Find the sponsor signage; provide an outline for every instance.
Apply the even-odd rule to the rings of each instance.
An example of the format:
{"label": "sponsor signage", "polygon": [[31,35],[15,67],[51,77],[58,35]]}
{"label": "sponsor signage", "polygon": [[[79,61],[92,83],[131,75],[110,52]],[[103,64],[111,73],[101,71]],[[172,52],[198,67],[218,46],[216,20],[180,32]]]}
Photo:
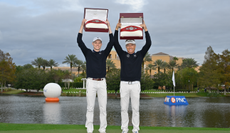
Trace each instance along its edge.
{"label": "sponsor signage", "polygon": [[165,99],[164,104],[171,105],[188,105],[188,103],[185,97],[183,96],[166,96]]}

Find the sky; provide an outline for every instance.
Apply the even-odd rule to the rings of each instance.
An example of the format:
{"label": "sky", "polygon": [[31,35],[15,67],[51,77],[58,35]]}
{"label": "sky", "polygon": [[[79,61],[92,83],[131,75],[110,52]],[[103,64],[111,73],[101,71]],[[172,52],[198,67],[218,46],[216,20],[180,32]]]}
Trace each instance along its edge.
{"label": "sky", "polygon": [[[13,62],[17,65],[22,65],[29,64],[40,56],[47,60],[54,59],[60,66],[68,66],[68,64],[62,64],[65,58],[69,54],[74,54],[79,60],[86,61],[76,41],[76,39],[84,14],[84,8],[105,8],[109,10],[108,17],[113,33],[118,22],[120,13],[143,13],[145,22],[151,37],[152,45],[149,51],[150,55],[162,52],[174,57],[193,58],[200,65],[202,65],[207,47],[211,46],[215,53],[220,53],[226,49],[230,50],[230,0],[112,0],[27,0],[0,0],[0,49],[5,53],[9,53],[13,59]],[[88,48],[93,49],[92,41],[95,36],[99,36],[103,39],[102,51],[109,40],[109,33],[93,32],[87,32],[83,31],[83,40]],[[140,50],[145,45],[145,39],[141,40],[137,40],[136,51]],[[125,44],[124,40],[119,41],[125,51]]]}

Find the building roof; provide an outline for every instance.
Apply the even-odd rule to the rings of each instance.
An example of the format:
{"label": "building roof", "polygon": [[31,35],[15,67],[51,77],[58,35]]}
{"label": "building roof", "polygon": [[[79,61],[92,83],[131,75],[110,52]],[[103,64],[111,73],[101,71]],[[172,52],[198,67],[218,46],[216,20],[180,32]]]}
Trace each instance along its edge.
{"label": "building roof", "polygon": [[158,52],[160,53],[152,54],[153,55],[169,55],[167,54],[162,52]]}

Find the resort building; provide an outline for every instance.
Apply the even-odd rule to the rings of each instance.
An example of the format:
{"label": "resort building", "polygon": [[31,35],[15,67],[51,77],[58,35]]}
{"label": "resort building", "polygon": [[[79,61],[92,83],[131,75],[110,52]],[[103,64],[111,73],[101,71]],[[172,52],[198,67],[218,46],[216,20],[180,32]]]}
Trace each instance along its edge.
{"label": "resort building", "polygon": [[[165,53],[161,52],[154,54],[151,55],[151,57],[152,61],[148,62],[145,62],[144,67],[145,68],[146,68],[148,64],[155,64],[153,63],[157,60],[163,60],[161,61],[166,62],[168,63],[174,59],[173,56],[171,56]],[[112,50],[107,58],[108,59],[112,61],[113,61],[113,62],[118,70],[119,68],[120,70],[120,61],[119,56],[118,56],[116,51],[114,50]],[[175,62],[179,65],[181,65],[184,58],[180,57],[177,57],[178,60]],[[158,72],[157,68],[156,70],[151,70],[151,75],[153,75],[157,73]],[[164,72],[164,69],[159,70],[162,72]],[[150,74],[149,70],[148,73]]]}
{"label": "resort building", "polygon": [[[144,62],[144,67],[145,71],[143,72],[148,72],[150,75],[154,75],[154,74],[158,73],[158,72],[157,68],[153,70],[151,68],[151,74],[150,74],[150,70],[147,70],[148,64],[155,64],[153,63],[157,60],[160,60],[164,62],[168,63],[173,60],[174,60],[174,56],[172,56],[162,52],[158,52],[160,53],[156,53],[151,55],[150,54],[152,61],[146,62]],[[120,69],[120,60],[118,55],[116,51],[115,50],[111,50],[110,54],[108,55],[107,60],[111,60],[115,65],[117,69]],[[177,64],[180,66],[182,63],[184,58],[182,57],[175,57],[177,58],[176,63]],[[55,67],[52,69],[68,70],[70,71],[70,67]],[[72,68],[72,73],[76,75],[78,74],[77,68],[75,67]],[[162,72],[163,74],[164,71],[163,67],[162,69],[161,67],[160,72]],[[194,70],[199,71],[199,66]],[[164,70],[168,71],[170,70],[167,68]],[[176,71],[177,69],[178,68],[173,69]],[[82,73],[82,71],[78,72],[81,73]]]}

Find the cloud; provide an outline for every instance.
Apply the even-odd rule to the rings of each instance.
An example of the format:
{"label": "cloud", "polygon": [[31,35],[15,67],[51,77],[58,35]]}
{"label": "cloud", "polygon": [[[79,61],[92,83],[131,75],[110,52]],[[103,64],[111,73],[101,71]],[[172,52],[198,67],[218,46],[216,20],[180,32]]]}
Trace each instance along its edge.
{"label": "cloud", "polygon": [[132,11],[137,12],[141,11],[144,5],[146,5],[146,2],[148,1],[144,0],[117,0],[114,2],[121,4],[127,5],[128,7],[132,9]]}
{"label": "cloud", "polygon": [[[53,59],[61,65],[61,63],[68,54],[75,54],[79,59],[84,60],[85,59],[76,42],[76,38],[84,13],[84,7],[99,8],[105,8],[109,9],[109,19],[113,32],[114,30],[119,18],[119,13],[126,12],[144,12],[144,19],[151,37],[152,45],[149,51],[150,54],[154,54],[159,52],[163,52],[173,56],[191,58],[193,58],[201,64],[203,63],[205,52],[208,46],[211,46],[216,53],[220,53],[226,49],[230,48],[229,41],[230,43],[230,7],[229,9],[230,1],[226,0],[202,0],[195,2],[192,0],[167,0],[163,1],[155,0],[148,1],[144,0],[130,0],[126,1],[122,0],[118,1],[94,0],[75,1],[71,0],[35,0],[31,1],[27,0],[1,0],[0,5],[0,18],[5,21],[0,21],[0,49],[5,52],[9,52],[17,65],[23,65],[32,61],[38,57],[41,57],[48,60]],[[83,32],[83,40],[88,47],[92,50],[92,38],[99,35],[103,40],[102,50],[104,49],[108,40],[108,33],[88,32]],[[145,40],[137,40],[137,46],[136,51],[140,50],[145,43]],[[120,40],[119,41],[125,51],[124,40]]]}
{"label": "cloud", "polygon": [[0,30],[0,42],[3,38],[2,33]]}

